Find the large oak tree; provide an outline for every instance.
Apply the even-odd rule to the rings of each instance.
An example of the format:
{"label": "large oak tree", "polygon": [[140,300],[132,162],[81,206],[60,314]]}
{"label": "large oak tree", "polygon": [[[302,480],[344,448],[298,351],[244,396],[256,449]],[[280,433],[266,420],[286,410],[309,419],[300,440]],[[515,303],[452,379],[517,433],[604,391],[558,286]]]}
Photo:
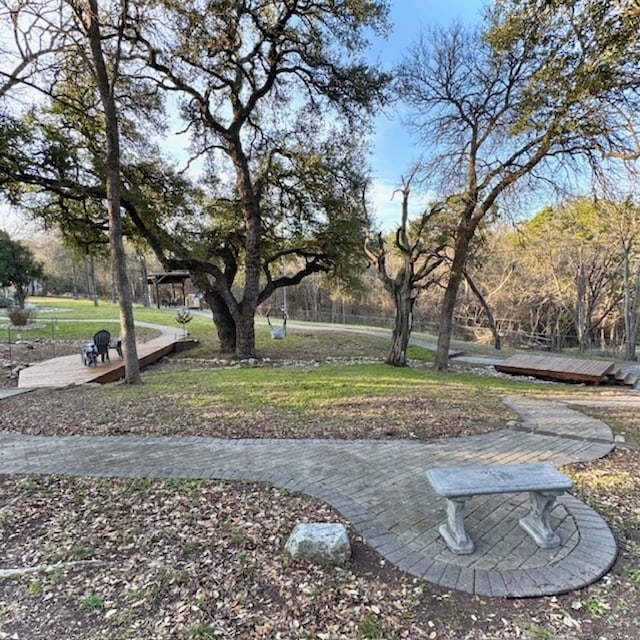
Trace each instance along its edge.
{"label": "large oak tree", "polygon": [[[215,181],[213,218],[219,220],[207,233],[209,252],[174,244],[172,253],[157,251],[167,267],[189,269],[203,287],[212,308],[223,348],[233,348],[239,358],[255,358],[254,318],[258,304],[276,286],[290,284],[315,271],[328,270],[335,261],[331,248],[342,245],[364,222],[358,196],[363,182],[362,146],[373,110],[381,102],[386,76],[363,61],[367,32],[384,30],[387,8],[382,0],[310,0],[305,2],[248,0],[215,2],[162,0],[139,6],[128,34],[138,49],[141,72],[157,79],[162,89],[175,94],[186,128],[191,132],[193,156],[206,156],[211,181]],[[280,258],[295,258],[300,266],[289,278],[276,277]],[[320,239],[324,250],[309,246],[312,238]]]}

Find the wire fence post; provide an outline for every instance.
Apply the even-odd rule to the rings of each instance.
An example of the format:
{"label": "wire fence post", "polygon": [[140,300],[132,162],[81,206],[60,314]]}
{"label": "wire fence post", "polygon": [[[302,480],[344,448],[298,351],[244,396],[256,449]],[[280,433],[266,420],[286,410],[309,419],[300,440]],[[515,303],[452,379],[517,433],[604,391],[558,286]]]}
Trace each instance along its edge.
{"label": "wire fence post", "polygon": [[56,347],[55,342],[55,332],[57,321],[55,318],[51,318],[50,323],[50,327],[52,346],[52,354],[54,358],[55,356]]}

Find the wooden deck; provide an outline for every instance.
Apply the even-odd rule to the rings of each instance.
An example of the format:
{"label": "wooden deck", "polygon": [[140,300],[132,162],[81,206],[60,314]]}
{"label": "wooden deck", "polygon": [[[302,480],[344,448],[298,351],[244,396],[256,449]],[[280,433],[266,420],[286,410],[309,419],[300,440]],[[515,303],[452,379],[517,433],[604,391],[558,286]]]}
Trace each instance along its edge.
{"label": "wooden deck", "polygon": [[[80,352],[76,355],[60,357],[37,363],[20,371],[18,381],[18,388],[63,387],[70,385],[94,382],[101,383],[113,382],[125,378],[125,371],[124,360],[118,357],[114,349],[110,350],[111,363],[99,363],[96,367],[88,367],[83,365]],[[140,366],[143,367],[159,360],[176,349],[176,338],[166,335],[145,342],[136,344]]]}
{"label": "wooden deck", "polygon": [[498,364],[494,365],[498,371],[515,375],[526,375],[535,377],[568,382],[584,383],[596,385],[608,382],[616,373],[617,368],[615,363],[610,361],[591,360],[543,355],[533,355],[522,354],[513,356]]}

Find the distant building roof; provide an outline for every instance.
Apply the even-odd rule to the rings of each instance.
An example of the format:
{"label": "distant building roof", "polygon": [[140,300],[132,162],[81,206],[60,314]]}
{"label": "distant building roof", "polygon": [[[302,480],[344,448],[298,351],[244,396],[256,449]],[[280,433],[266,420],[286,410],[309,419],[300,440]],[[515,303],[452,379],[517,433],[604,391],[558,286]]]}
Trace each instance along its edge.
{"label": "distant building roof", "polygon": [[172,272],[150,273],[147,276],[147,282],[150,284],[183,284],[190,276],[189,272],[181,271],[170,271]]}

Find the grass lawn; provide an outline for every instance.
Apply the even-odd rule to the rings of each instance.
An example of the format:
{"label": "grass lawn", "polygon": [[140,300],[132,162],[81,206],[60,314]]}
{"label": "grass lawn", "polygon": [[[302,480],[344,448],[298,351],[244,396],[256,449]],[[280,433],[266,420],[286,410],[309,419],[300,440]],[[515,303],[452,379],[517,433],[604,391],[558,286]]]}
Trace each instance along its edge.
{"label": "grass lawn", "polygon": [[[291,330],[285,341],[271,341],[265,326],[258,326],[258,352],[263,359],[259,367],[238,367],[219,360],[210,319],[197,316],[187,327],[200,341],[199,347],[146,370],[142,386],[113,385],[38,391],[1,401],[1,428],[37,434],[163,435],[275,438],[408,438],[426,441],[496,429],[517,418],[500,401],[504,395],[529,395],[579,404],[587,399],[594,405],[585,410],[606,421],[629,442],[604,459],[563,469],[574,478],[576,494],[606,518],[618,539],[620,555],[610,574],[590,588],[560,596],[520,600],[480,598],[430,585],[399,572],[373,552],[355,532],[351,531],[354,554],[351,564],[338,568],[290,562],[281,550],[292,527],[300,521],[345,521],[329,506],[306,496],[251,482],[0,476],[0,568],[49,567],[0,579],[0,638],[187,640],[223,638],[309,640],[422,639],[636,640],[640,615],[640,464],[635,445],[640,442],[640,420],[621,402],[635,392],[617,389],[593,389],[487,375],[478,369],[456,365],[446,374],[432,372],[428,350],[413,348],[411,368],[394,368],[383,365],[389,338],[338,330],[322,331],[308,324]],[[69,300],[69,311],[55,311],[56,317],[70,319],[68,338],[81,337],[92,321],[118,317],[115,305],[101,304],[99,308]],[[135,311],[137,320],[173,326],[175,311],[139,308]]]}

